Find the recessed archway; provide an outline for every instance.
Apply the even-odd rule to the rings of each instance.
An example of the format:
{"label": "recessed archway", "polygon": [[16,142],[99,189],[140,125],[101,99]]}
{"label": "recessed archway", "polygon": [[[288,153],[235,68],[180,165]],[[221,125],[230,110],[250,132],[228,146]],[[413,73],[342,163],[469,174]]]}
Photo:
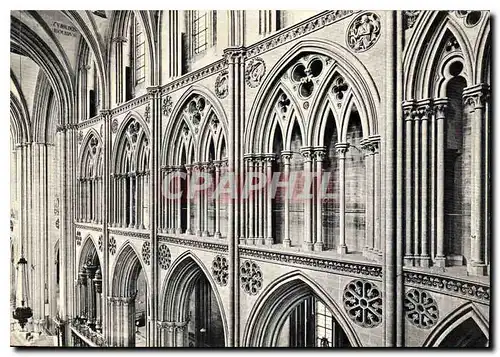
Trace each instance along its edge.
{"label": "recessed archway", "polygon": [[255,304],[248,320],[244,335],[244,346],[250,347],[360,347],[359,339],[335,303],[321,287],[300,271],[296,271],[285,275],[269,285]]}
{"label": "recessed archway", "polygon": [[162,311],[163,319],[169,329],[163,330],[162,345],[170,347],[222,347],[226,346],[227,330],[227,325],[222,302],[214,282],[207,270],[199,259],[190,252],[186,252],[177,259],[172,266],[163,289]]}

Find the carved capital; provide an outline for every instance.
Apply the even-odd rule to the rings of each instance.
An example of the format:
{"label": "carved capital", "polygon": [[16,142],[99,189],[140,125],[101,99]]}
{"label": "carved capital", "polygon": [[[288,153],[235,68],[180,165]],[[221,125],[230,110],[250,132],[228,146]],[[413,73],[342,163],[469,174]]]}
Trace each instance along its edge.
{"label": "carved capital", "polygon": [[300,153],[301,155],[304,159],[304,161],[308,162],[312,160],[313,154],[313,148],[309,147],[304,147],[300,149]]}
{"label": "carved capital", "polygon": [[463,96],[463,100],[464,104],[469,110],[471,113],[477,109],[482,109],[489,98],[489,90],[487,86],[483,84],[481,84],[471,87],[465,88]]}
{"label": "carved capital", "polygon": [[441,98],[434,101],[434,110],[436,119],[445,119],[446,115],[446,111],[448,106],[448,98]]}
{"label": "carved capital", "polygon": [[160,96],[161,92],[161,88],[162,87],[158,86],[147,87],[147,92],[150,98],[152,99],[157,98]]}
{"label": "carved capital", "polygon": [[349,148],[350,144],[348,143],[337,143],[335,146],[335,150],[340,159],[345,159],[345,155],[347,152]]}
{"label": "carved capital", "polygon": [[113,43],[121,44],[122,43],[126,43],[128,41],[127,37],[123,36],[116,36],[118,37],[114,37],[112,40]]}
{"label": "carved capital", "polygon": [[429,99],[418,102],[417,107],[418,116],[419,116],[421,120],[427,120],[431,117],[433,113],[433,109],[431,100],[430,101]]}
{"label": "carved capital", "polygon": [[293,154],[291,151],[282,151],[281,154],[281,159],[285,165],[289,165]]}
{"label": "carved capital", "polygon": [[225,60],[229,63],[234,63],[243,62],[247,54],[247,51],[245,47],[233,47],[229,48],[226,48],[223,53]]}

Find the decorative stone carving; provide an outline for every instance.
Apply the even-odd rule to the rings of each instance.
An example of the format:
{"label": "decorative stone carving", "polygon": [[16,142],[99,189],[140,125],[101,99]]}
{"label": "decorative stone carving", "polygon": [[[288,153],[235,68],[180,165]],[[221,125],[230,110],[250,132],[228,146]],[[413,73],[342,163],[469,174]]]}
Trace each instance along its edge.
{"label": "decorative stone carving", "polygon": [[308,109],[310,105],[308,101],[306,101],[303,103],[303,107],[306,111]]}
{"label": "decorative stone carving", "polygon": [[115,117],[112,121],[111,125],[111,129],[112,133],[116,133],[118,129],[119,124],[117,119]]}
{"label": "decorative stone carving", "polygon": [[477,25],[480,21],[482,16],[482,11],[458,10],[454,12],[458,15],[456,16],[463,19],[465,26],[469,27],[473,27]]}
{"label": "decorative stone carving", "polygon": [[276,47],[280,46],[291,41],[339,21],[351,15],[355,11],[351,10],[333,10],[324,12],[313,17],[306,21],[279,32],[271,36],[264,41],[261,41],[247,49],[247,56],[252,57],[271,50]]}
{"label": "decorative stone carving", "polygon": [[258,265],[254,262],[250,260],[245,260],[240,267],[240,280],[241,286],[246,293],[250,295],[256,295],[263,285],[263,275]]}
{"label": "decorative stone carving", "polygon": [[81,144],[83,140],[84,136],[83,132],[81,129],[78,134],[78,144]]}
{"label": "decorative stone carving", "polygon": [[145,241],[142,246],[142,257],[146,265],[150,265],[151,261],[151,252],[150,243],[149,241]]}
{"label": "decorative stone carving", "polygon": [[265,61],[260,58],[253,58],[248,61],[245,72],[245,79],[248,86],[252,88],[256,88],[260,83],[262,79],[265,74],[266,70]]}
{"label": "decorative stone carving", "polygon": [[229,73],[227,70],[223,70],[218,76],[216,79],[215,86],[215,92],[217,96],[218,97],[222,99],[226,97],[227,96],[229,91],[228,82]]}
{"label": "decorative stone carving", "polygon": [[101,234],[98,239],[98,247],[99,251],[101,251],[102,253],[103,249],[103,237]]}
{"label": "decorative stone carving", "polygon": [[98,143],[99,143],[96,137],[94,136],[93,135],[90,139],[89,143],[90,149],[91,154],[94,155],[97,153]]}
{"label": "decorative stone carving", "polygon": [[55,226],[58,230],[59,229],[60,223],[59,219],[58,217],[55,221]]}
{"label": "decorative stone carving", "polygon": [[404,302],[406,318],[415,326],[425,329],[431,328],[439,320],[439,312],[437,304],[431,294],[425,291],[417,289],[411,289],[406,293]]}
{"label": "decorative stone carving", "polygon": [[213,261],[212,268],[212,273],[216,282],[221,286],[226,286],[228,282],[228,263],[227,258],[221,255],[217,255],[214,259]]}
{"label": "decorative stone carving", "polygon": [[409,29],[413,27],[421,11],[419,10],[404,10],[403,13],[404,28],[407,29]]}
{"label": "decorative stone carving", "polygon": [[445,44],[444,48],[446,53],[449,53],[455,51],[460,51],[460,46],[457,40],[454,36],[450,36]]}
{"label": "decorative stone carving", "polygon": [[199,123],[200,123],[202,118],[204,114],[204,111],[207,106],[206,99],[201,96],[197,95],[192,98],[188,104],[186,109],[186,113],[188,116],[195,129],[195,135],[197,132]]}
{"label": "decorative stone carving", "polygon": [[173,103],[171,96],[165,96],[167,97],[163,98],[162,105],[162,111],[163,115],[168,117],[172,111]]}
{"label": "decorative stone carving", "polygon": [[166,244],[162,243],[160,243],[158,247],[158,260],[160,267],[164,270],[168,270],[170,266],[171,262],[171,253],[169,249]]}
{"label": "decorative stone carving", "polygon": [[117,247],[116,239],[113,236],[109,237],[108,248],[108,249],[111,255],[114,255],[116,253]]}
{"label": "decorative stone carving", "polygon": [[159,236],[159,239],[162,241],[168,242],[176,245],[192,247],[198,249],[220,252],[227,252],[227,244],[223,244],[210,242],[206,241],[195,240],[187,238],[180,238],[168,236]]}
{"label": "decorative stone carving", "polygon": [[404,278],[405,284],[424,287],[431,290],[446,294],[451,294],[463,298],[471,299],[489,303],[490,299],[490,287],[486,284],[464,281],[449,277],[444,277],[435,275],[431,275],[409,271],[404,271]]}
{"label": "decorative stone carving", "polygon": [[311,58],[308,56],[304,56],[298,64],[292,67],[290,76],[294,84],[294,88],[296,88],[301,99],[305,99],[310,98],[315,88],[315,83],[317,82],[317,78],[322,74],[324,67],[324,63],[319,57],[315,56]]}
{"label": "decorative stone carving", "polygon": [[277,104],[280,111],[283,115],[283,117],[285,117],[291,103],[291,102],[286,93],[281,93],[281,95],[279,97]]}
{"label": "decorative stone carving", "polygon": [[378,326],[382,321],[382,294],[375,284],[367,280],[361,279],[357,279],[348,283],[344,289],[343,300],[344,307],[350,319],[360,326],[372,328]]}
{"label": "decorative stone carving", "polygon": [[344,96],[349,87],[344,78],[344,77],[339,74],[337,74],[333,82],[332,89],[332,93],[334,94],[335,98],[338,102],[341,102],[344,98]]}
{"label": "decorative stone carving", "polygon": [[79,247],[80,246],[82,242],[82,238],[81,233],[82,232],[78,231],[76,233],[76,239],[75,237],[76,243]]}
{"label": "decorative stone carving", "polygon": [[381,29],[379,16],[376,14],[371,12],[367,12],[360,15],[353,20],[350,25],[347,32],[347,45],[355,52],[363,52],[371,48],[376,43],[380,36],[380,31]]}
{"label": "decorative stone carving", "polygon": [[127,136],[131,143],[134,144],[136,143],[140,129],[140,125],[136,120],[132,120],[129,124],[127,128]]}
{"label": "decorative stone carving", "polygon": [[210,120],[210,127],[214,135],[217,135],[217,133],[219,125],[219,119],[214,115],[213,114]]}
{"label": "decorative stone carving", "polygon": [[54,214],[55,216],[59,216],[60,212],[59,208],[60,204],[59,196],[58,198],[57,195],[54,199]]}
{"label": "decorative stone carving", "polygon": [[144,113],[144,117],[147,123],[148,122],[149,124],[151,113],[151,107],[149,103],[148,103],[145,108]]}

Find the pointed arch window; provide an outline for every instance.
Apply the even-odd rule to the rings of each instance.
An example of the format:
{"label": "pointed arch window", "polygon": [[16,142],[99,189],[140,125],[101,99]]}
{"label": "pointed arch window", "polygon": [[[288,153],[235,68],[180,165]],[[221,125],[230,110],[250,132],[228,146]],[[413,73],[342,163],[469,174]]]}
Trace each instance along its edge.
{"label": "pointed arch window", "polygon": [[135,80],[135,84],[137,85],[145,81],[145,42],[144,33],[141,25],[136,17],[134,15],[133,40],[134,62]]}

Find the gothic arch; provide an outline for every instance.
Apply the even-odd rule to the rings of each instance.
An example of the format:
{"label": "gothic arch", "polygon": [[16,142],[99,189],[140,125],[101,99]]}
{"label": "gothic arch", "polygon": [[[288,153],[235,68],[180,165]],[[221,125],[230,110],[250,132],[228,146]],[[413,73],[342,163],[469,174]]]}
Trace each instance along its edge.
{"label": "gothic arch", "polygon": [[[208,101],[211,106],[211,110],[206,114],[214,113],[219,121],[219,127],[226,139],[228,138],[228,121],[224,110],[220,102],[206,87],[199,85],[193,85],[187,89],[177,101],[170,115],[171,120],[169,120],[165,131],[161,154],[161,164],[168,165],[176,163],[176,156],[180,152],[179,141],[175,142],[181,134],[184,122],[187,126],[192,140],[194,139],[195,128],[189,120],[183,120],[182,112],[191,98],[197,95],[204,97]],[[204,130],[207,122],[210,117],[207,114],[199,124],[198,140],[193,142],[195,161],[200,161],[199,152],[200,154],[200,140],[202,131]]]}
{"label": "gothic arch", "polygon": [[[354,88],[360,102],[364,104],[366,113],[367,121],[370,133],[377,133],[378,109],[380,98],[379,92],[370,74],[361,62],[353,55],[343,47],[336,43],[327,40],[315,39],[301,41],[289,50],[273,67],[261,85],[250,110],[248,125],[244,133],[245,152],[253,152],[260,150],[259,143],[264,142],[264,132],[262,128],[265,124],[266,118],[264,114],[269,105],[268,101],[275,98],[269,96],[269,92],[276,86],[275,79],[291,65],[291,61],[303,53],[310,53],[319,54],[331,58],[335,64],[327,75],[334,73],[334,67],[340,67]],[[322,100],[316,99],[310,106],[308,118],[314,117]],[[309,126],[307,133],[304,137],[304,146],[311,145],[312,131]],[[324,87],[317,90],[324,93]]]}
{"label": "gothic arch", "polygon": [[52,127],[49,122],[50,118],[49,116],[50,108],[53,102],[53,91],[47,78],[43,71],[39,71],[36,83],[35,93],[37,93],[34,99],[32,112],[33,124],[33,136],[35,141],[40,142],[47,142],[51,132],[49,131]]}
{"label": "gothic arch", "polygon": [[95,129],[91,128],[87,133],[83,140],[81,144],[80,149],[78,160],[79,165],[78,166],[78,172],[81,177],[83,173],[87,171],[85,166],[86,164],[84,155],[88,152],[89,145],[92,138],[97,139],[98,143],[98,151],[95,156],[99,157],[102,153],[102,139]]}
{"label": "gothic arch", "polygon": [[[44,72],[48,79],[61,108],[60,112],[61,124],[68,124],[61,120],[71,120],[75,117],[73,112],[74,108],[74,91],[72,79],[73,72],[66,61],[64,55],[56,55],[52,50],[34,31],[19,20],[19,19],[11,15],[11,51],[19,53],[32,59]],[[63,58],[62,63],[60,58]]]}
{"label": "gothic arch", "polygon": [[[113,41],[118,38],[127,38],[129,22],[133,14],[135,18],[137,18],[145,35],[145,42],[147,46],[146,84],[146,88],[159,82],[155,72],[158,72],[156,65],[156,46],[155,48],[156,39],[154,35],[155,31],[153,31],[154,25],[154,20],[151,16],[149,10],[118,10],[112,12],[108,36],[108,44],[109,52],[112,53]],[[108,58],[108,64],[109,68],[113,68],[113,56],[109,55]]]}
{"label": "gothic arch", "polygon": [[204,274],[208,281],[216,298],[222,321],[224,330],[224,338],[227,346],[228,330],[227,321],[224,306],[216,285],[210,273],[201,260],[189,250],[182,254],[174,261],[164,282],[160,301],[162,309],[158,314],[166,321],[175,321],[180,322],[187,321],[188,317],[187,315],[189,299],[189,295],[196,279],[200,274]]}
{"label": "gothic arch", "polygon": [[481,26],[480,33],[474,52],[476,61],[475,75],[474,80],[475,84],[485,83],[486,84],[490,84],[491,78],[489,78],[491,69],[490,70],[491,62],[491,42],[490,17],[488,16],[486,22],[485,20]]}
{"label": "gothic arch", "polygon": [[438,69],[436,68],[439,54],[442,50],[442,41],[448,32],[456,39],[461,49],[461,54],[465,71],[468,74],[466,79],[469,86],[472,84],[472,79],[474,75],[474,71],[472,59],[473,52],[470,44],[465,34],[453,17],[448,15],[441,11],[433,11],[425,14],[420,27],[413,34],[409,42],[408,48],[404,58],[403,67],[406,74],[403,85],[404,91],[404,97],[408,99],[424,99],[436,96],[440,97],[439,92],[441,88],[433,88],[434,81],[432,77]]}
{"label": "gothic arch", "polygon": [[304,273],[298,270],[286,274],[278,278],[270,284],[260,295],[250,313],[243,335],[243,345],[246,347],[270,347],[274,346],[279,335],[281,326],[288,315],[299,302],[306,296],[312,294],[316,295],[331,311],[349,339],[351,346],[356,347],[361,346],[361,342],[349,323],[344,314],[336,303],[322,287]]}
{"label": "gothic arch", "polygon": [[445,317],[432,331],[423,344],[423,347],[438,347],[442,341],[446,338],[449,333],[453,332],[454,329],[469,319],[472,319],[481,330],[488,341],[489,339],[489,325],[487,320],[482,315],[476,306],[471,301],[459,307]]}
{"label": "gothic arch", "polygon": [[[125,134],[129,124],[135,120],[140,126],[142,131],[142,135],[137,138],[137,143],[136,148],[140,147],[143,139],[150,140],[150,134],[149,129],[147,125],[141,115],[135,111],[130,111],[123,120],[120,127],[117,132],[113,145],[112,156],[112,164],[111,169],[116,173],[120,169],[120,165],[122,161],[124,153],[124,146],[127,140],[127,136]],[[134,159],[137,158],[137,154],[138,150],[136,149]],[[134,166],[131,161],[131,171]]]}
{"label": "gothic arch", "polygon": [[95,243],[93,236],[90,234],[88,234],[82,243],[82,248],[79,255],[78,260],[78,271],[82,270],[89,257],[91,257],[92,261],[97,265],[101,266],[100,258]]}
{"label": "gothic arch", "polygon": [[14,140],[14,144],[19,144],[26,143],[31,141],[29,117],[25,107],[25,103],[22,103],[11,91],[10,98],[10,128],[13,135],[12,137]]}
{"label": "gothic arch", "polygon": [[[129,241],[126,241],[117,253],[115,260],[112,267],[111,295],[113,296],[128,297],[135,296],[137,289],[137,280],[141,269],[145,272],[147,271],[142,261],[139,257],[140,255]],[[146,277],[147,290],[150,291],[149,281]]]}

